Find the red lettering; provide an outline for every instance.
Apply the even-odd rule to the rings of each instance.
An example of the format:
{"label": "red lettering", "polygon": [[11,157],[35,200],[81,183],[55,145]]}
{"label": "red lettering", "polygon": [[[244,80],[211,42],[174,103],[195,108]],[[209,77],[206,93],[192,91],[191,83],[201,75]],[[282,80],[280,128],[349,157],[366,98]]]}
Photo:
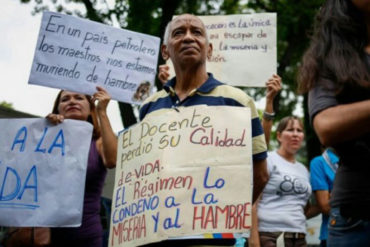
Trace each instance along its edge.
{"label": "red lettering", "polygon": [[205,207],[203,205],[202,208],[201,214],[200,216],[196,216],[197,214],[198,207],[194,207],[193,220],[193,228],[192,228],[194,231],[195,227],[196,221],[200,220],[200,227],[203,228],[203,223],[205,211]]}
{"label": "red lettering", "polygon": [[228,205],[222,207],[214,205],[208,206],[194,207],[193,216],[193,230],[197,228],[206,229],[211,228],[216,230],[218,226],[218,222],[225,222],[224,228],[229,229],[241,230],[244,229],[250,229],[250,214],[248,211],[248,207],[251,203],[244,203],[246,204]]}
{"label": "red lettering", "polygon": [[136,181],[134,185],[134,195],[133,199],[140,198],[141,193],[140,192],[139,187],[140,189],[140,181]]}
{"label": "red lettering", "polygon": [[122,223],[119,223],[117,227],[114,224],[113,227],[113,233],[112,238],[111,245],[114,246],[114,241],[116,236],[118,236],[118,244],[122,243]]}
{"label": "red lettering", "polygon": [[122,223],[119,223],[118,228],[117,230],[114,225],[113,228],[112,247],[114,244],[114,236],[118,234],[119,238],[118,244],[120,244],[123,242],[127,242],[142,238],[142,237],[146,237],[146,224],[145,215],[140,215],[142,216],[135,216],[131,218],[126,220]]}
{"label": "red lettering", "polygon": [[236,221],[235,217],[236,211],[236,207],[234,205],[230,205],[229,208],[228,213],[229,211],[229,222],[228,229],[233,229],[235,227]]}
{"label": "red lettering", "polygon": [[143,175],[144,171],[144,166],[141,166],[139,171],[138,172],[136,168],[135,170],[135,174],[137,179],[141,177]]}
{"label": "red lettering", "polygon": [[247,229],[251,228],[250,227],[250,225],[247,225],[245,224],[247,219],[249,219],[250,215],[251,214],[247,212],[249,211],[247,210],[250,205],[250,203],[246,203],[244,204],[243,217],[243,224],[242,228]]}
{"label": "red lettering", "polygon": [[216,206],[216,219],[217,219],[222,216],[219,216],[219,211],[221,215],[222,214],[226,214],[225,217],[225,228],[227,228],[228,223],[229,219],[228,214],[228,206],[227,206],[224,208],[222,208],[218,206]]}
{"label": "red lettering", "polygon": [[236,218],[237,216],[236,225],[237,229],[241,229],[241,226],[243,221],[242,217],[243,217],[242,213],[244,208],[244,205],[240,204],[238,204],[237,207],[237,213]]}
{"label": "red lettering", "polygon": [[214,207],[210,206],[207,213],[206,219],[204,223],[202,228],[205,229],[207,229],[208,223],[210,222],[212,223],[212,227],[214,230],[217,226],[217,217],[215,220],[213,212],[213,208]]}

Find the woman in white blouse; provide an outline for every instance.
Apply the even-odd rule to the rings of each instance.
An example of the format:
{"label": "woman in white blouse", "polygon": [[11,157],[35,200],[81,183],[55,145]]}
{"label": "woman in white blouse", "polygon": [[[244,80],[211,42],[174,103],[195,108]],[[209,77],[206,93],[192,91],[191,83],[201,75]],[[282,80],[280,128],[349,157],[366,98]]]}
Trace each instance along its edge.
{"label": "woman in white blouse", "polygon": [[[267,164],[269,175],[269,180],[264,189],[258,201],[254,206],[254,214],[252,228],[249,246],[277,247],[277,240],[284,242],[284,246],[295,247],[306,246],[305,233],[306,235],[306,216],[311,217],[318,213],[315,207],[310,207],[309,200],[312,191],[310,186],[309,173],[306,167],[301,163],[296,160],[297,151],[301,148],[304,138],[303,124],[301,120],[294,116],[289,116],[284,118],[279,122],[276,133],[279,146],[277,150],[268,153]],[[269,143],[271,127],[273,122],[273,100],[281,87],[281,78],[275,75],[267,84],[266,102],[266,106],[262,122],[266,137],[267,144]]]}

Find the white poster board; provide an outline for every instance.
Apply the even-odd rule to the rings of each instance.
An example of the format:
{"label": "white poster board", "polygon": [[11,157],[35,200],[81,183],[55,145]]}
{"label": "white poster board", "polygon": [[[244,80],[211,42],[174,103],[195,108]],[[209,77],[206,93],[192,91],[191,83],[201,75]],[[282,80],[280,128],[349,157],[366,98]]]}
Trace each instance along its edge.
{"label": "white poster board", "polygon": [[212,106],[196,106],[155,112],[149,115],[141,122],[119,135],[115,185],[113,196],[110,229],[109,246],[120,246],[129,247],[174,238],[180,238],[195,235],[195,238],[213,237],[213,234],[225,237],[232,237],[234,233],[249,233],[251,222],[252,174],[251,122],[250,109],[242,107]]}
{"label": "white poster board", "polygon": [[[205,25],[210,43],[213,45],[213,53],[211,58],[207,62],[207,72],[213,73],[215,78],[225,83],[233,86],[252,87],[265,87],[265,84],[270,77],[276,73],[277,64],[276,31],[276,13],[257,13],[252,14],[217,16],[197,16],[202,20]],[[172,63],[169,61],[171,77],[175,75]]]}
{"label": "white poster board", "polygon": [[61,124],[54,126],[49,124],[46,119],[0,119],[0,226],[77,226],[81,224],[85,182],[88,154],[90,147],[92,132],[92,125],[84,121],[66,120]]}
{"label": "white poster board", "polygon": [[109,93],[113,99],[123,102],[140,103],[150,94],[153,87],[156,74],[160,39],[156,37],[127,30],[117,28],[73,16],[50,12],[44,12],[43,15],[34,58],[28,83],[63,89],[91,95],[95,92],[98,85],[104,87]]}

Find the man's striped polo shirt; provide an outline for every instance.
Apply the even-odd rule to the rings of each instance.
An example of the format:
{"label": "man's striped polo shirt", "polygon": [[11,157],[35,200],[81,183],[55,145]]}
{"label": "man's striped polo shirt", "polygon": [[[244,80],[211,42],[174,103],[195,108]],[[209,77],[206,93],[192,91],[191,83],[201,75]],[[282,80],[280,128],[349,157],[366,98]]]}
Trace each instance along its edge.
{"label": "man's striped polo shirt", "polygon": [[149,97],[143,104],[140,110],[140,121],[147,115],[155,111],[164,110],[171,108],[183,107],[199,105],[218,106],[233,106],[248,107],[251,109],[252,127],[252,146],[253,160],[264,160],[267,156],[267,148],[263,131],[253,99],[240,89],[227,85],[215,79],[212,74],[208,73],[209,77],[206,82],[201,85],[202,86],[190,92],[188,96],[184,100],[180,101],[174,90],[176,81],[175,77],[165,84],[162,90]]}

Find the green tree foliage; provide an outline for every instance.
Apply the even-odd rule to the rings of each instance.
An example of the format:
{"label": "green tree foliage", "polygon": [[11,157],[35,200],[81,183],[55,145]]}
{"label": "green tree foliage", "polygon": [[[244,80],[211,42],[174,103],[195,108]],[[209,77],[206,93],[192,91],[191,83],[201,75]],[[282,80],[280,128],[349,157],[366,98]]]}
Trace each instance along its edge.
{"label": "green tree foliage", "polygon": [[[321,153],[319,141],[310,124],[307,109],[307,95],[298,97],[296,93],[297,85],[296,77],[302,56],[309,43],[309,36],[312,29],[313,21],[315,14],[324,1],[322,0],[312,0],[308,1],[302,0],[249,0],[246,8],[255,10],[257,12],[274,12],[278,13],[277,26],[277,48],[278,66],[277,70],[283,81],[283,89],[280,95],[279,94],[274,103],[274,107],[277,112],[277,120],[285,116],[291,115],[299,100],[303,102],[304,121],[306,137],[306,148],[303,152],[307,158],[306,163],[315,156]],[[255,99],[264,96],[260,89],[256,91]]]}
{"label": "green tree foliage", "polygon": [[[108,24],[118,22],[121,27],[135,31],[162,37],[166,25],[173,15],[184,13],[191,13],[198,15],[239,14],[246,13],[277,12],[277,39],[278,73],[283,79],[283,89],[274,102],[278,120],[284,116],[291,115],[299,100],[303,103],[304,110],[308,160],[320,153],[318,141],[308,121],[307,112],[307,97],[298,97],[296,93],[296,75],[303,53],[309,42],[308,35],[311,29],[314,16],[323,0],[236,0],[110,0],[19,0],[23,3],[31,3],[35,5],[34,14],[47,9],[75,15]],[[119,103],[122,118],[124,126],[128,127],[136,122],[135,108],[129,104]],[[257,100],[264,96],[264,89],[247,89],[249,93]],[[161,89],[161,85],[157,80],[156,86]],[[165,62],[159,56],[159,64]]]}
{"label": "green tree foliage", "polygon": [[14,109],[12,103],[7,102],[5,101],[1,101],[0,104],[0,106],[6,108],[10,109]]}

